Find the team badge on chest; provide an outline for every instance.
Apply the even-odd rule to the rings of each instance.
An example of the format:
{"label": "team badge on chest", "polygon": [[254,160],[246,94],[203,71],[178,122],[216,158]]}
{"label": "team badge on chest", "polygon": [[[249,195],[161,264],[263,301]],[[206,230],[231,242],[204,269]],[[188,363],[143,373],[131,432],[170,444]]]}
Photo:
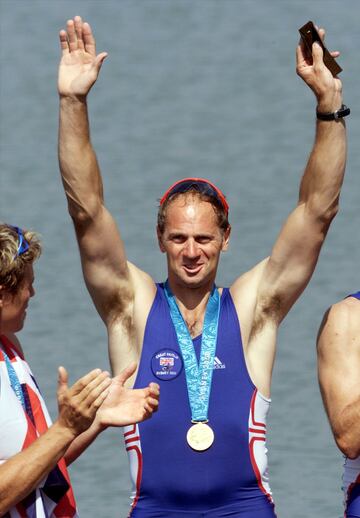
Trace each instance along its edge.
{"label": "team badge on chest", "polygon": [[158,379],[167,381],[174,379],[181,373],[183,366],[183,362],[181,356],[175,351],[171,349],[164,349],[159,351],[152,357],[151,364],[151,368],[153,373]]}

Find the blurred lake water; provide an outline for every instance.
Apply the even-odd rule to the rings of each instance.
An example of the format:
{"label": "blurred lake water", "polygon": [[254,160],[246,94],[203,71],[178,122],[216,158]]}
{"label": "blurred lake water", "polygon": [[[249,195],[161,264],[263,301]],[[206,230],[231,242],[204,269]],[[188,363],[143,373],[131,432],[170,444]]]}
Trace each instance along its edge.
{"label": "blurred lake water", "polygon": [[[58,173],[56,150],[58,108],[56,82],[59,53],[57,34],[69,17],[79,14],[93,25],[99,50],[109,53],[89,100],[93,140],[103,172],[107,205],[120,224],[130,260],[159,280],[165,279],[166,265],[157,248],[154,225],[158,198],[174,180],[188,175],[204,176],[219,184],[228,197],[233,231],[230,251],[222,257],[217,284],[226,285],[268,254],[284,219],[296,203],[298,186],[314,137],[315,99],[295,73],[295,51],[299,27],[311,19],[327,28],[329,48],[340,49],[345,102],[353,112],[348,119],[349,157],[341,211],[332,227],[310,286],[287,318],[280,331],[276,366],[274,370],[269,438],[270,479],[279,518],[338,517],[342,514],[341,476],[342,459],[331,436],[317,386],[315,340],[323,312],[332,303],[360,287],[358,268],[360,263],[358,198],[360,187],[359,56],[359,3],[355,0],[333,1],[201,0],[39,1],[0,0],[0,193],[0,219],[37,230],[43,235],[44,253],[36,268],[36,296],[32,301],[25,329],[20,337],[54,418],[56,414],[56,367],[65,364],[74,380],[95,366],[108,368],[106,335],[83,284],[77,248]],[[81,516],[90,518],[127,517],[130,483],[121,430],[107,430],[70,470]]]}

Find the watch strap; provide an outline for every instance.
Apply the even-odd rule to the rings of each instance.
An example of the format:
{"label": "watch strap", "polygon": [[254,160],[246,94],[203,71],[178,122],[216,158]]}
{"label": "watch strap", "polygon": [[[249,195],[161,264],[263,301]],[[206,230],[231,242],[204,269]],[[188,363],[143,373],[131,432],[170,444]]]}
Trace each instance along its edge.
{"label": "watch strap", "polygon": [[317,120],[318,119],[324,121],[333,121],[333,120],[337,121],[337,120],[346,116],[350,114],[350,109],[346,105],[342,104],[341,108],[338,110],[334,112],[329,112],[323,113],[316,111]]}

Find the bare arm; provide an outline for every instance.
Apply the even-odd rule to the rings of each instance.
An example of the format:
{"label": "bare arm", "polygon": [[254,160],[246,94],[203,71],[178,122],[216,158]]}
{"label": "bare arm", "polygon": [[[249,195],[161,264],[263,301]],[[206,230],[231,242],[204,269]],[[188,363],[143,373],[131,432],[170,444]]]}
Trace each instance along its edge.
{"label": "bare arm", "polygon": [[[315,141],[300,184],[299,200],[296,207],[287,219],[276,241],[270,256],[237,280],[232,287],[231,291],[242,326],[242,335],[248,369],[254,383],[263,394],[270,395],[271,377],[275,354],[278,326],[307,285],[315,268],[319,254],[330,224],[338,209],[340,190],[342,185],[346,159],[346,139],[345,124],[343,120],[327,122],[317,120]],[[334,112],[342,106],[341,81],[333,77],[323,63],[321,46],[314,44],[312,58],[307,56],[302,45],[297,46],[297,72],[316,95],[318,112]],[[320,31],[323,37],[325,31]]]}
{"label": "bare arm", "polygon": [[106,397],[110,383],[108,373],[104,373],[97,369],[91,372],[79,380],[69,389],[67,385],[67,373],[62,366],[59,370],[58,400],[59,406],[59,416],[56,422],[42,435],[28,447],[0,465],[0,516],[19,502],[38,486],[41,481],[51,470],[65,453],[74,438],[85,430],[92,424],[97,410]]}
{"label": "bare arm", "polygon": [[113,378],[108,395],[96,414],[96,417],[91,427],[74,440],[65,455],[65,460],[68,465],[78,458],[82,453],[95,439],[100,433],[110,426],[120,427],[143,421],[151,417],[153,412],[157,411],[159,400],[159,385],[150,382],[149,386],[143,389],[129,389],[124,386],[126,382],[134,373],[136,369],[136,364],[134,363],[123,370],[121,374]]}
{"label": "bare arm", "polygon": [[87,96],[98,75],[106,53],[96,54],[95,41],[89,24],[83,23],[80,17],[67,21],[67,31],[60,31],[60,40],[62,56],[59,68],[58,87],[60,98],[59,147],[59,163],[70,214],[73,220],[79,245],[83,270],[86,283],[100,316],[108,324],[115,318],[120,319],[124,322],[131,322],[133,317],[134,292],[145,284],[154,290],[153,283],[133,266],[127,263],[125,249],[116,224],[111,215],[104,205],[102,181],[97,159],[90,140],[90,135],[87,104]]}
{"label": "bare arm", "polygon": [[360,302],[352,297],[333,306],[325,316],[319,334],[317,347],[318,357],[318,369],[319,381],[324,404],[337,445],[344,454],[350,458],[355,458],[360,455],[360,397],[359,384],[360,362]]}
{"label": "bare arm", "polygon": [[[259,279],[254,325],[260,327],[265,320],[272,319],[277,326],[305,288],[311,277],[330,224],[338,209],[339,198],[346,162],[346,134],[344,120],[326,122],[317,120],[315,141],[301,181],[298,204],[285,223],[279,235],[269,258]],[[317,44],[313,44],[313,59],[308,58],[301,43],[297,49],[297,72],[314,92],[317,100],[317,108],[319,112],[334,112],[342,106],[341,82],[331,74],[322,61],[322,48]]]}

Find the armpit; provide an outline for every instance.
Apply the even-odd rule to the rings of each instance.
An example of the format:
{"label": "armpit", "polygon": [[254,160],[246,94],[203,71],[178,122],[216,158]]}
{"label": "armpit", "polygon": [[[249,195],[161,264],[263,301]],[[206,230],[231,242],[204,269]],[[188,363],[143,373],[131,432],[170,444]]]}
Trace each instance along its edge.
{"label": "armpit", "polygon": [[263,330],[266,324],[271,323],[279,324],[283,310],[283,300],[280,295],[276,295],[265,299],[258,303],[255,312],[254,320],[251,331],[250,338],[253,338],[257,334]]}
{"label": "armpit", "polygon": [[108,317],[107,321],[108,325],[121,324],[127,334],[131,334],[133,329],[133,318],[134,300],[133,289],[123,288],[118,294],[116,293],[107,298],[104,308],[105,313]]}

